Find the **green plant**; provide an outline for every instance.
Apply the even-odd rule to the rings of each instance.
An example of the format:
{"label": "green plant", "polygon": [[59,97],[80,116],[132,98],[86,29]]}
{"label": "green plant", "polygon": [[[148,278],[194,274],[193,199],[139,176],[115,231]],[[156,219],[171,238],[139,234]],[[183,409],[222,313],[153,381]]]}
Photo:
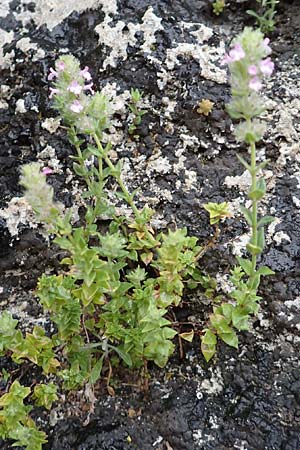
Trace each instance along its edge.
{"label": "green plant", "polygon": [[139,102],[140,102],[142,98],[143,92],[141,92],[137,89],[132,88],[131,91],[131,103],[129,104],[129,108],[133,115],[132,123],[129,126],[128,130],[129,134],[134,134],[135,131],[138,125],[140,125],[143,116],[148,111],[139,109]]}
{"label": "green plant", "polygon": [[27,450],[42,450],[42,444],[47,442],[45,433],[37,429],[36,425],[29,415],[32,408],[32,406],[24,404],[24,400],[30,395],[30,388],[22,386],[18,381],[14,381],[7,393],[0,397],[0,439],[11,439],[15,441],[13,446],[23,446]]}
{"label": "green plant", "polygon": [[238,155],[238,159],[251,175],[251,185],[248,196],[252,203],[250,208],[241,207],[241,210],[251,230],[251,237],[246,249],[251,257],[237,258],[239,265],[232,270],[230,280],[234,287],[230,294],[230,300],[214,307],[214,311],[210,316],[209,323],[202,338],[202,351],[207,361],[212,358],[216,350],[217,336],[230,346],[237,348],[238,344],[238,338],[236,330],[248,330],[249,315],[258,313],[258,303],[260,298],[257,294],[261,277],[275,273],[265,266],[257,267],[257,258],[262,252],[265,244],[264,231],[264,226],[273,220],[271,216],[258,217],[258,206],[266,192],[266,184],[261,172],[268,162],[258,163],[256,155],[256,143],[262,138],[265,128],[262,122],[257,119],[264,110],[263,100],[257,93],[262,87],[262,81],[263,77],[272,75],[274,65],[268,56],[271,52],[268,39],[264,39],[262,34],[259,30],[255,31],[247,27],[233,42],[233,47],[224,60],[228,63],[231,75],[232,99],[226,108],[233,119],[242,120],[235,128],[236,139],[249,145],[250,159],[249,163]]}
{"label": "green plant", "polygon": [[[113,164],[110,158],[111,145],[102,146],[102,134],[109,124],[109,105],[107,99],[99,92],[88,96],[85,81],[91,81],[87,67],[81,72],[77,60],[70,56],[63,56],[56,64],[56,70],[51,69],[50,78],[57,79],[50,95],[54,97],[54,106],[60,113],[68,129],[69,138],[76,150],[73,167],[76,174],[84,179],[86,186],[84,196],[86,203],[84,225],[74,228],[71,224],[71,211],[65,211],[62,205],[54,201],[54,192],[46,181],[46,172],[36,163],[23,167],[21,183],[25,188],[25,195],[39,219],[54,237],[54,242],[69,254],[61,262],[65,269],[63,274],[42,276],[38,284],[37,294],[44,309],[48,312],[58,331],[52,338],[53,346],[60,349],[67,364],[63,364],[58,374],[63,379],[65,388],[72,389],[84,383],[94,384],[100,376],[104,363],[110,365],[110,359],[115,355],[129,367],[141,367],[150,359],[163,368],[174,349],[172,339],[176,333],[166,315],[169,307],[180,303],[184,287],[184,281],[195,268],[200,249],[195,238],[188,237],[186,229],[171,231],[156,236],[149,223],[153,212],[149,208],[138,209],[134,201],[134,194],[129,193],[122,179],[121,163]],[[120,188],[114,191],[116,198],[126,202],[131,208],[133,217],[129,219],[116,215],[115,209],[108,199],[106,186],[114,181]],[[105,231],[99,231],[99,222],[103,217],[111,219]],[[138,90],[132,90],[132,96],[135,106],[141,97]],[[78,138],[78,134],[89,135],[87,141]]]}
{"label": "green plant", "polygon": [[259,13],[252,10],[248,10],[247,13],[255,18],[258,25],[262,32],[266,33],[274,31],[276,22],[275,21],[276,10],[276,6],[279,2],[279,0],[256,0],[260,4]]}
{"label": "green plant", "polygon": [[212,4],[213,9],[213,13],[218,16],[219,15],[222,13],[226,5],[225,2],[225,0],[215,0]]}
{"label": "green plant", "polygon": [[10,350],[13,361],[19,364],[27,359],[43,368],[44,373],[55,372],[59,364],[58,360],[55,358],[55,354],[53,350],[54,344],[52,340],[45,335],[45,331],[41,327],[35,326],[32,333],[26,333],[25,339],[21,331],[16,329],[18,323],[9,312],[5,311],[0,316],[0,334],[1,338],[0,345],[0,356]]}
{"label": "green plant", "polygon": [[[120,163],[113,164],[109,158],[110,144],[103,146],[101,142],[102,133],[109,123],[109,106],[105,97],[98,93],[91,97],[87,96],[81,79],[74,80],[74,75],[89,77],[87,70],[80,71],[76,60],[71,57],[66,57],[56,65],[61,71],[61,78],[54,89],[62,94],[55,99],[55,104],[68,126],[69,137],[77,152],[73,163],[74,171],[87,183],[84,195],[86,203],[83,225],[75,229],[71,223],[72,211],[68,211],[59,203],[54,200],[54,191],[45,178],[51,171],[34,163],[23,167],[21,183],[25,188],[25,194],[35,213],[55,242],[69,254],[61,262],[64,272],[57,275],[44,275],[40,278],[36,292],[45,311],[49,314],[57,332],[49,338],[41,327],[34,327],[32,332],[24,335],[18,327],[18,322],[6,311],[0,317],[0,355],[9,354],[17,364],[27,360],[42,367],[45,374],[54,372],[61,378],[66,389],[73,389],[86,383],[93,386],[106,369],[108,385],[111,374],[111,366],[121,361],[129,367],[140,368],[150,359],[163,368],[174,349],[173,338],[177,333],[166,316],[169,305],[179,305],[183,293],[185,280],[194,271],[201,248],[197,244],[197,239],[188,237],[186,229],[171,231],[156,236],[149,223],[153,212],[146,208],[138,209],[134,202],[134,194],[129,193],[122,179]],[[30,393],[30,389],[14,382],[9,393],[0,398],[0,436],[4,439],[13,439],[28,450],[40,450],[42,445],[46,441],[44,433],[38,430],[28,414],[33,407],[22,402]],[[53,402],[57,400],[57,387],[54,383],[35,385],[32,397],[36,405],[50,409]],[[116,197],[131,206],[133,217],[129,219],[116,215],[115,208],[109,203],[106,186],[114,180],[121,190],[114,190]],[[100,232],[99,223],[102,217],[110,218],[109,226]],[[77,133],[84,133],[93,138],[93,144],[89,138],[88,143],[78,138]],[[86,110],[81,114],[83,104]]]}
{"label": "green plant", "polygon": [[211,203],[204,204],[203,206],[205,210],[209,212],[210,218],[210,224],[213,225],[219,223],[220,220],[231,216],[231,214],[228,209],[228,204],[229,203],[225,202],[219,204],[210,202]]}
{"label": "green plant", "polygon": [[57,391],[57,387],[54,383],[51,383],[47,384],[40,384],[35,386],[34,389],[33,398],[35,399],[35,403],[37,406],[41,406],[46,408],[46,409],[50,410],[52,405],[54,401],[58,400]]}

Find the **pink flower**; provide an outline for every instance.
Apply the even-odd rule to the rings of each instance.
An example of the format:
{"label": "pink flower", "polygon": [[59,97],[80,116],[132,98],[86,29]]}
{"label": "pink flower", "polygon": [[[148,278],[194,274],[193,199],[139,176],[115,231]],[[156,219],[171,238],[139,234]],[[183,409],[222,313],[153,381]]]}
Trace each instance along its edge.
{"label": "pink flower", "polygon": [[51,81],[58,76],[58,73],[52,68],[50,68],[50,72],[47,79],[50,81]]}
{"label": "pink flower", "polygon": [[272,50],[268,44],[270,43],[270,39],[269,38],[265,38],[263,41],[263,46],[266,51],[268,55],[272,53]]}
{"label": "pink flower", "polygon": [[267,76],[271,76],[273,72],[274,68],[274,63],[270,60],[272,59],[268,57],[260,62],[260,69],[263,74]]}
{"label": "pink flower", "polygon": [[245,57],[245,53],[241,45],[242,44],[237,43],[229,52],[229,57],[230,57],[232,62],[238,61],[244,58]]}
{"label": "pink flower", "polygon": [[52,169],[48,167],[45,167],[42,169],[42,173],[45,175],[49,175],[53,173],[53,170]]}
{"label": "pink flower", "polygon": [[93,81],[92,83],[85,85],[84,88],[85,92],[86,90],[90,91],[90,92],[93,96],[95,92],[92,88],[93,84]]}
{"label": "pink flower", "polygon": [[59,90],[55,88],[50,87],[49,90],[50,90],[49,99],[52,99],[53,96],[59,93]]}
{"label": "pink flower", "polygon": [[225,65],[230,63],[234,61],[232,59],[226,52],[225,55],[221,62],[221,65]]}
{"label": "pink flower", "polygon": [[250,65],[248,68],[248,74],[252,76],[258,75],[257,74],[258,71],[256,66],[254,65]]}
{"label": "pink flower", "polygon": [[76,95],[80,95],[82,91],[82,87],[75,79],[74,82],[73,80],[69,86],[68,86],[67,90],[75,94]]}
{"label": "pink flower", "polygon": [[260,79],[256,76],[252,78],[249,83],[249,88],[255,90],[253,91],[258,91],[262,88],[262,84]]}
{"label": "pink flower", "polygon": [[83,70],[80,71],[80,75],[87,81],[91,81],[92,79],[92,77],[89,71],[89,67],[86,66]]}
{"label": "pink flower", "polygon": [[59,61],[57,65],[58,70],[60,71],[64,71],[65,69],[65,63],[63,61]]}
{"label": "pink flower", "polygon": [[221,62],[221,65],[230,64],[230,63],[238,61],[245,57],[245,53],[242,47],[238,42],[229,52],[229,54],[226,53],[224,57]]}
{"label": "pink flower", "polygon": [[79,113],[83,110],[83,106],[82,105],[79,101],[80,100],[76,100],[71,104],[70,109],[71,111],[75,113]]}

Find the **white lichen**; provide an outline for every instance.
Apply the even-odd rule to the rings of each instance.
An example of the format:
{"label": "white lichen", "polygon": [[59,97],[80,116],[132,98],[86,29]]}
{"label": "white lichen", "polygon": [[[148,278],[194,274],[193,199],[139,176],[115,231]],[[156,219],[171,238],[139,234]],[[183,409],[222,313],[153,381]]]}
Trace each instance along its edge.
{"label": "white lichen", "polygon": [[25,100],[23,99],[18,99],[16,103],[15,112],[15,114],[23,114],[27,112],[27,110],[25,106]]}
{"label": "white lichen", "polygon": [[43,129],[47,130],[50,134],[54,134],[57,130],[59,128],[61,119],[59,118],[46,118],[42,123],[41,125]]}
{"label": "white lichen", "polygon": [[241,175],[237,176],[227,176],[224,181],[224,183],[228,188],[237,187],[240,191],[244,192],[248,192],[251,185],[251,175],[248,171],[244,171]]}
{"label": "white lichen", "polygon": [[24,197],[13,197],[10,201],[5,209],[0,210],[0,216],[6,220],[6,224],[11,236],[18,236],[20,224],[24,225],[28,225],[32,228],[37,228],[37,225],[35,221],[35,217],[31,208]]}
{"label": "white lichen", "polygon": [[21,38],[16,44],[16,47],[22,51],[23,53],[28,54],[29,50],[33,50],[34,51],[34,55],[32,59],[34,61],[36,61],[40,59],[45,57],[45,51],[38,46],[37,44],[32,42],[29,37],[23,37],[25,38]]}
{"label": "white lichen", "polygon": [[142,18],[141,23],[135,24],[131,22],[127,23],[119,20],[113,27],[110,23],[110,19],[105,20],[100,24],[95,27],[95,31],[99,36],[99,44],[103,44],[110,48],[109,54],[106,58],[103,64],[103,69],[106,69],[108,66],[117,67],[118,59],[127,60],[127,50],[128,46],[135,46],[137,42],[136,32],[143,32],[144,37],[144,41],[140,48],[141,51],[151,53],[153,44],[156,42],[155,33],[163,28],[161,24],[161,19],[154,14],[152,7],[149,7]]}
{"label": "white lichen", "polygon": [[213,395],[219,394],[223,390],[224,384],[223,379],[220,368],[216,367],[215,369],[209,368],[209,370],[211,373],[211,377],[207,379],[202,380],[197,389],[197,392]]}

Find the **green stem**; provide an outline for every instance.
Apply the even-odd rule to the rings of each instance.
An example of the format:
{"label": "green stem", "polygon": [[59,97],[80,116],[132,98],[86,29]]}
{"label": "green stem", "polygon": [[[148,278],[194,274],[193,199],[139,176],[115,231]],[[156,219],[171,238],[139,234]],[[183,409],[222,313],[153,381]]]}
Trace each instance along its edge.
{"label": "green stem", "polygon": [[[131,196],[121,178],[121,176],[115,175],[115,177],[124,195],[126,202],[128,203],[132,210],[136,218],[140,218],[140,213],[138,209],[134,203]],[[108,156],[105,152],[97,134],[94,134],[93,136],[97,145],[98,149],[100,152],[104,160],[109,168],[113,171],[116,169]]]}
{"label": "green stem", "polygon": [[[77,142],[74,144],[76,149],[79,160],[80,165],[83,166],[84,166],[84,161],[83,156],[79,145]],[[88,188],[92,187],[91,186],[91,183],[89,177],[86,175],[83,176],[83,177],[86,183]]]}
{"label": "green stem", "polygon": [[[76,148],[78,159],[79,164],[84,168],[84,160],[79,143],[79,140],[77,139],[76,132],[74,128],[71,129],[73,134],[76,139],[74,143],[75,148]],[[99,197],[94,200],[94,204],[93,213],[92,215],[86,216],[88,225],[92,225],[96,219],[98,206],[101,197],[100,193]],[[99,168],[99,176],[98,178],[101,194],[103,190],[102,167],[102,158],[98,158]],[[93,189],[92,188],[92,183],[90,177],[90,176],[85,174],[83,177],[89,190]]]}
{"label": "green stem", "polygon": [[[250,143],[251,155],[251,174],[252,180],[251,191],[255,191],[257,186],[257,181],[256,158],[256,147],[255,142]],[[252,242],[254,246],[257,246],[257,235],[258,231],[257,222],[257,200],[253,198],[252,203]],[[257,256],[253,254],[252,257],[252,265],[251,269],[250,280],[254,280],[253,279],[255,275],[256,271]]]}

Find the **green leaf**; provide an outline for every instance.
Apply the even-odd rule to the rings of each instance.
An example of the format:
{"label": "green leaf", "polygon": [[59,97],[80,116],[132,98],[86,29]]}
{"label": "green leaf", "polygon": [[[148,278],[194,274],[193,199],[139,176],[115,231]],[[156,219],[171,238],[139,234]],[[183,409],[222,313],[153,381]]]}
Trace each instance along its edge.
{"label": "green leaf", "polygon": [[256,272],[256,274],[251,278],[253,279],[248,281],[251,281],[251,290],[252,288],[255,292],[257,290],[260,284],[260,276],[258,272]]}
{"label": "green leaf", "polygon": [[251,227],[252,225],[252,217],[251,210],[248,209],[242,206],[240,206],[240,209],[242,212],[247,221],[247,222]]}
{"label": "green leaf", "polygon": [[68,238],[62,237],[55,237],[54,242],[56,244],[62,248],[63,249],[71,251],[73,249],[73,245]]}
{"label": "green leaf", "polygon": [[257,255],[261,253],[262,251],[262,249],[258,246],[253,245],[252,243],[249,243],[246,245],[246,249],[253,255]]}
{"label": "green leaf", "polygon": [[8,381],[10,377],[10,373],[4,368],[3,367],[1,371],[2,381],[3,379],[4,383],[8,383],[6,382]]}
{"label": "green leaf", "polygon": [[246,314],[242,307],[237,307],[233,310],[232,317],[232,322],[233,326],[239,330],[239,331],[244,330],[248,330],[249,328],[249,317],[247,313]]}
{"label": "green leaf", "polygon": [[257,226],[259,227],[263,227],[261,226],[267,225],[271,223],[275,220],[275,218],[271,216],[265,216],[263,217],[259,220]]}
{"label": "green leaf", "polygon": [[223,315],[217,314],[211,314],[210,317],[211,324],[212,324],[215,329],[216,329],[218,334],[223,333],[223,334],[230,333],[231,331],[231,329],[229,325],[228,326],[228,321]]}
{"label": "green leaf", "polygon": [[258,230],[257,235],[257,246],[261,249],[261,253],[262,251],[265,245],[265,244],[264,227],[260,227]]}
{"label": "green leaf", "polygon": [[18,323],[18,320],[14,319],[13,320],[12,314],[7,311],[5,311],[1,314],[0,319],[0,335],[6,335],[4,336],[12,335],[15,333],[15,329]]}
{"label": "green leaf", "polygon": [[135,88],[137,89],[131,88],[130,94],[131,96],[132,101],[135,103],[136,103],[141,100],[141,99],[143,95],[143,91],[139,91],[139,89]]}
{"label": "green leaf", "polygon": [[123,351],[120,347],[112,346],[109,345],[112,349],[116,351],[116,352],[125,363],[126,364],[130,367],[132,367],[133,363],[132,362],[131,356],[127,353]]}
{"label": "green leaf", "polygon": [[35,326],[32,333],[27,333],[25,339],[20,332],[17,332],[14,341],[10,344],[9,348],[12,352],[12,360],[19,364],[22,363],[24,359],[28,359],[34,363],[42,367],[45,373],[55,372],[57,367],[59,366],[59,362],[54,357],[53,347],[54,345],[51,339],[45,336],[45,332],[41,327]]}
{"label": "green leaf", "polygon": [[263,198],[265,194],[265,191],[261,190],[257,188],[257,189],[249,191],[248,196],[251,200],[255,200],[257,201]]}
{"label": "green leaf", "polygon": [[247,10],[246,12],[247,14],[252,16],[256,18],[257,20],[260,19],[260,16],[252,10]]}
{"label": "green leaf", "polygon": [[69,266],[73,264],[73,262],[71,258],[67,257],[63,258],[60,262],[61,265],[69,265]]}
{"label": "green leaf", "polygon": [[217,340],[216,336],[211,330],[207,329],[204,334],[201,338],[201,350],[206,362],[209,362],[212,358],[216,352],[216,346]]}
{"label": "green leaf", "polygon": [[127,256],[128,252],[125,248],[126,244],[126,240],[124,236],[119,232],[114,233],[107,233],[102,236],[100,234],[99,238],[101,245],[99,249],[101,255],[113,259],[123,258],[123,257]]}
{"label": "green leaf", "polygon": [[206,344],[202,342],[201,345],[201,351],[206,361],[207,362],[208,362],[212,359],[216,352],[216,346],[210,345],[212,346],[209,346]]}
{"label": "green leaf", "polygon": [[100,151],[97,147],[89,145],[88,144],[87,149],[91,155],[98,156],[96,157],[101,158],[103,157],[103,153],[101,152]]}
{"label": "green leaf", "polygon": [[257,273],[260,275],[266,276],[270,275],[274,275],[276,273],[268,267],[266,266],[262,266],[258,268]]}
{"label": "green leaf", "polygon": [[263,169],[269,164],[270,160],[265,160],[258,164],[256,170],[257,168],[256,173],[257,173],[261,170]]}
{"label": "green leaf", "polygon": [[252,262],[243,258],[239,257],[237,257],[239,264],[245,273],[246,273],[249,277],[252,271]]}
{"label": "green leaf", "polygon": [[250,165],[246,162],[244,158],[237,154],[237,157],[238,159],[245,168],[250,172],[252,170]]}
{"label": "green leaf", "polygon": [[90,384],[94,385],[99,379],[100,378],[104,360],[105,354],[103,354],[93,367],[90,374],[89,381]]}
{"label": "green leaf", "polygon": [[[114,178],[119,178],[121,175],[122,169],[122,165],[121,161],[118,161],[111,170],[111,176],[116,177]],[[121,194],[116,192],[115,194]],[[126,199],[126,193],[125,195],[125,201]]]}
{"label": "green leaf", "polygon": [[217,341],[217,337],[216,336],[210,329],[206,329],[204,334],[201,339],[203,343],[207,344],[208,345],[216,345]]}
{"label": "green leaf", "polygon": [[[167,340],[163,340],[161,341],[157,341],[152,351],[153,351],[153,355],[151,357],[155,363],[158,367],[163,368],[167,363],[170,355],[173,353],[174,349],[174,345],[171,341]],[[147,354],[145,350],[145,355]]]}
{"label": "green leaf", "polygon": [[88,176],[89,172],[85,166],[80,164],[74,163],[73,164],[73,169],[75,173],[79,176],[83,177]]}
{"label": "green leaf", "polygon": [[226,319],[226,320],[231,321],[231,317],[234,306],[232,304],[228,303],[223,303],[220,308],[221,308],[222,312]]}
{"label": "green leaf", "polygon": [[257,185],[255,190],[251,190],[248,195],[250,199],[255,200],[260,200],[265,195],[266,191],[266,184],[264,178],[262,178],[258,180]]}
{"label": "green leaf", "polygon": [[229,333],[223,333],[219,334],[220,338],[228,345],[235,348],[238,348],[238,337],[236,333],[233,330]]}
{"label": "green leaf", "polygon": [[194,337],[194,330],[190,330],[192,331],[180,333],[179,336],[183,339],[189,342],[192,342]]}

